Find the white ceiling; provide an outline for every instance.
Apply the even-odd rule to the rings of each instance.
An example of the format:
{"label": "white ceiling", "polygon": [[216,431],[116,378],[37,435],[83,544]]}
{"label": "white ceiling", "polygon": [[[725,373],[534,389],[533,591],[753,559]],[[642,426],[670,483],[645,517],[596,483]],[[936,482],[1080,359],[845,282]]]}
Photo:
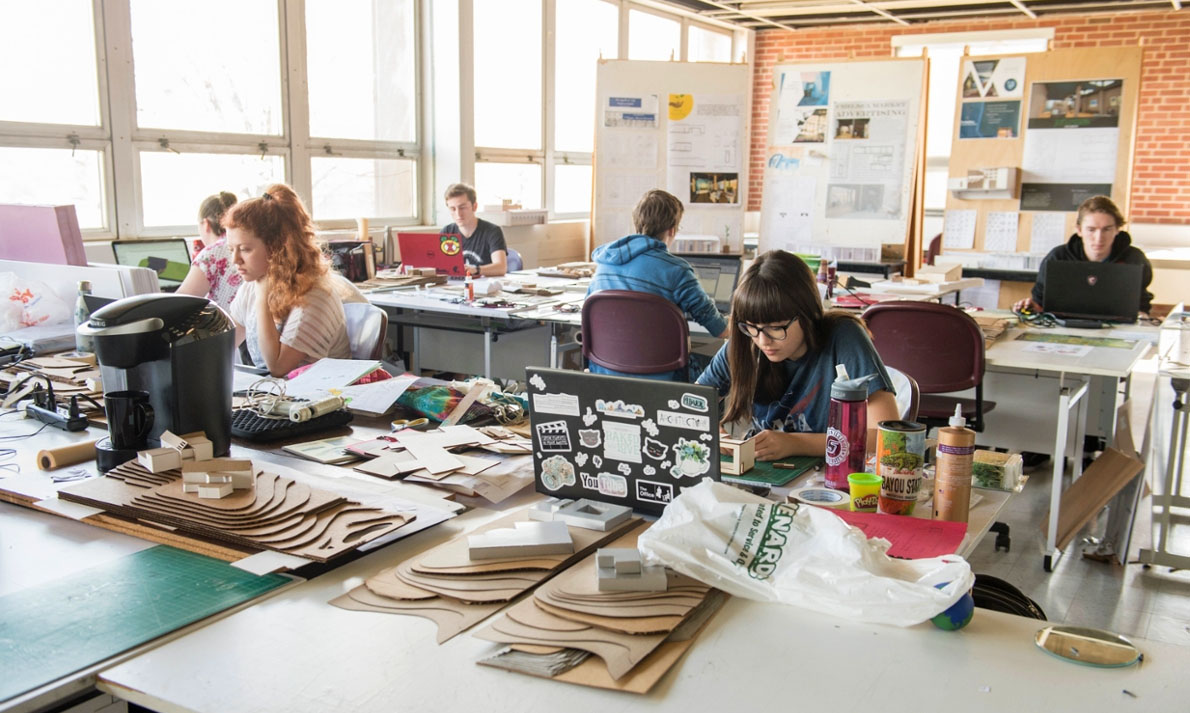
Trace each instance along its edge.
{"label": "white ceiling", "polygon": [[1043,17],[1050,15],[1132,10],[1182,9],[1182,0],[833,0],[661,0],[665,3],[699,15],[757,30],[780,28],[791,30],[829,25],[856,23],[894,23],[906,25],[931,21],[985,18]]}

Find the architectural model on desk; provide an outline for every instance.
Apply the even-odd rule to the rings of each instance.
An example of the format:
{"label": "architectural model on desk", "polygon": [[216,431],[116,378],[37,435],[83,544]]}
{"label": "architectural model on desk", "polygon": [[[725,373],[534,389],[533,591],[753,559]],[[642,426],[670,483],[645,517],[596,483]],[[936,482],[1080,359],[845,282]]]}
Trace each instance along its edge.
{"label": "architectural model on desk", "polygon": [[[413,557],[392,568],[386,569],[365,580],[364,584],[330,602],[345,609],[419,616],[433,620],[438,625],[437,640],[442,643],[496,612],[508,602],[534,587],[600,546],[640,524],[640,519],[632,519],[606,532],[570,526],[560,523],[532,521],[522,509]],[[531,528],[537,525],[546,525],[556,530],[555,536],[564,528],[571,541],[572,551],[549,554],[521,554],[508,550],[504,556],[476,559],[473,554],[473,545],[489,543],[492,537],[502,540],[501,531]]]}

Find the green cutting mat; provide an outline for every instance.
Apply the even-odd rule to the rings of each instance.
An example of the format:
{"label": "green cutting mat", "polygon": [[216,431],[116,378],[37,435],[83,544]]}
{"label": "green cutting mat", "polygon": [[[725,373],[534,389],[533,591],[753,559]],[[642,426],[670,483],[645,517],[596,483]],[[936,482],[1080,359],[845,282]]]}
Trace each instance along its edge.
{"label": "green cutting mat", "polygon": [[208,616],[250,600],[293,580],[280,575],[257,576],[215,559],[162,545],[156,546],[52,582],[0,597],[0,690],[0,702],[94,664]]}
{"label": "green cutting mat", "polygon": [[1030,332],[1019,334],[1016,339],[1022,341],[1055,343],[1084,346],[1132,349],[1136,342],[1132,340],[1108,337],[1093,337],[1065,334]]}
{"label": "green cutting mat", "polygon": [[774,467],[773,462],[756,461],[753,468],[741,476],[721,474],[722,482],[774,487],[784,485],[799,477],[824,462],[823,458],[816,456],[795,456],[783,459],[781,463],[798,466],[794,469],[781,469]]}

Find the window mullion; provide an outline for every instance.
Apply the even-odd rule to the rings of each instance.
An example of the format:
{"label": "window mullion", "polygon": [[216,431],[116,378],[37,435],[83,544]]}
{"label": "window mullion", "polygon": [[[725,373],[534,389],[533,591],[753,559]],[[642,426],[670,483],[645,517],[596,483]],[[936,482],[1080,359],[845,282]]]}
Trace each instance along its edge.
{"label": "window mullion", "polygon": [[141,202],[139,172],[132,143],[136,122],[136,108],[131,34],[131,14],[129,0],[109,0],[97,3],[102,15],[103,37],[108,92],[107,103],[108,109],[107,124],[110,128],[112,140],[111,153],[112,177],[108,188],[114,197],[114,221],[111,227],[117,237],[133,237],[139,234],[141,227],[140,208]]}
{"label": "window mullion", "polygon": [[278,0],[278,12],[283,30],[280,35],[282,108],[284,113],[283,128],[288,138],[289,156],[286,167],[287,179],[296,192],[308,206],[313,206],[311,156],[314,151],[311,144],[310,136],[305,16],[305,0]]}

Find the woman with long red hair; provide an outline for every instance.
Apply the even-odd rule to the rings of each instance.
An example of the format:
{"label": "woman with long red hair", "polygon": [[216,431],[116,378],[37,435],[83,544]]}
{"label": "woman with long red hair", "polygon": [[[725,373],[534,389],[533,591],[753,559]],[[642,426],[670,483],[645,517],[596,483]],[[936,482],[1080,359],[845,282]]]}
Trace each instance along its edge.
{"label": "woman with long red hair", "polygon": [[326,357],[350,358],[350,347],[343,307],[333,285],[328,263],[315,240],[314,225],[301,200],[289,186],[277,184],[268,188],[261,197],[240,202],[228,210],[224,220],[234,265],[244,281],[232,303],[230,313],[237,326],[237,343],[246,341],[249,354],[256,366],[266,367],[273,376],[283,376],[295,368]]}

